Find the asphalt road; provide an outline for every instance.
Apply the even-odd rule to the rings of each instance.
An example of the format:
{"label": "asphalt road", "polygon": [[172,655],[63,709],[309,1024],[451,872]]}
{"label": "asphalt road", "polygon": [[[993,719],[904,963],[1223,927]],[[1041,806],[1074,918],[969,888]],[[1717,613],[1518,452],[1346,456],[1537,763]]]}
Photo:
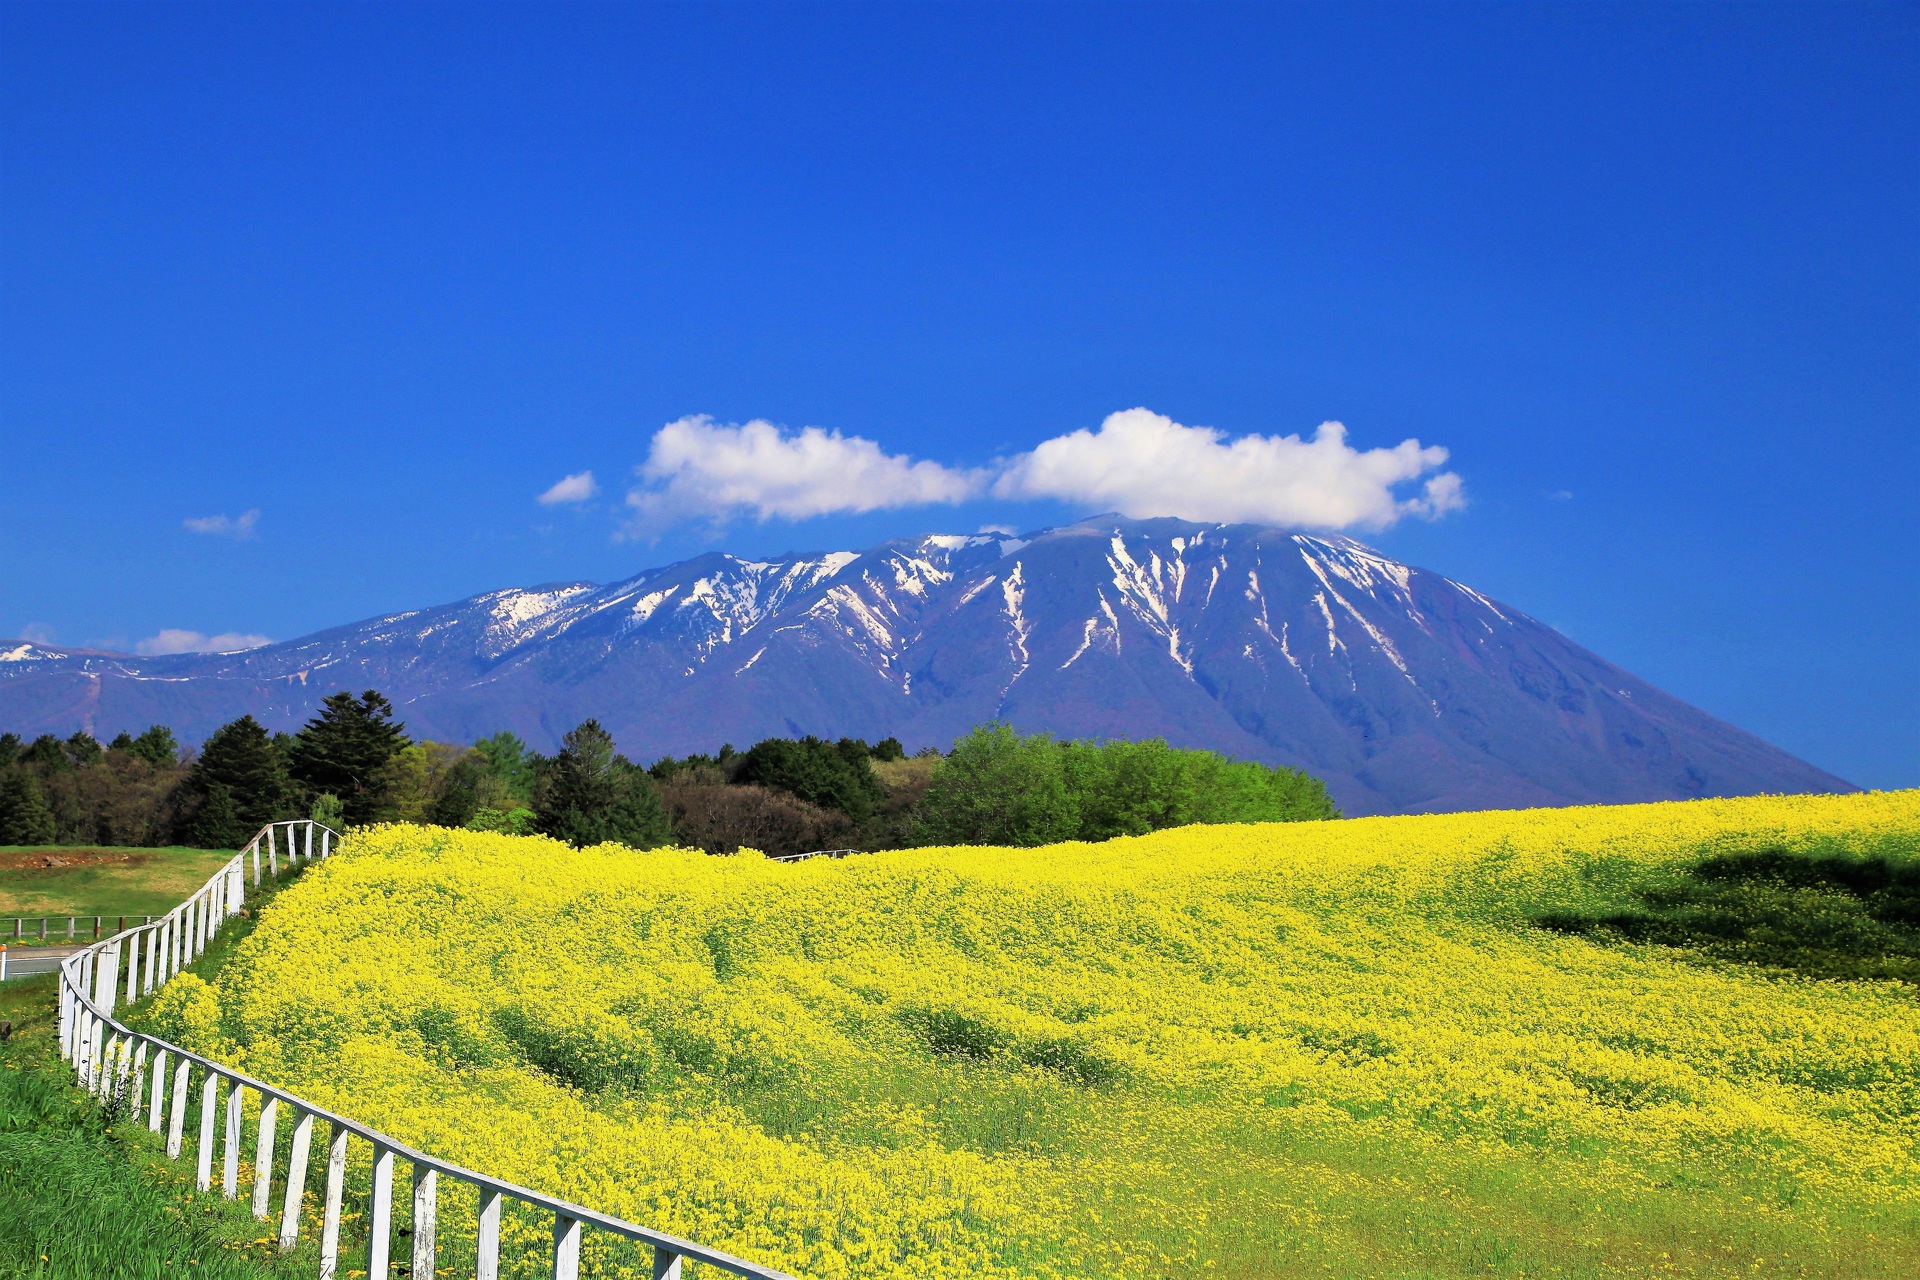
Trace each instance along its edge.
{"label": "asphalt road", "polygon": [[7,948],[6,977],[10,979],[55,972],[61,959],[80,949],[80,945],[61,945],[56,946],[24,948],[12,947]]}

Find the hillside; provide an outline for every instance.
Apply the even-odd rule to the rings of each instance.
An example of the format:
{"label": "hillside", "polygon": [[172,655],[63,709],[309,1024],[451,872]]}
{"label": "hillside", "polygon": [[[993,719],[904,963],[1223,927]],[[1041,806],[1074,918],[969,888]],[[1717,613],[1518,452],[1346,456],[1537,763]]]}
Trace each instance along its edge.
{"label": "hillside", "polygon": [[1105,518],[1026,536],[929,537],[763,563],[714,553],[603,587],[584,582],[492,592],[450,605],[389,616],[242,653],[144,658],[9,642],[0,645],[0,728],[103,736],[165,722],[193,742],[245,712],[273,729],[297,729],[327,693],[375,687],[392,697],[415,736],[462,742],[509,728],[543,751],[580,720],[597,716],[636,760],[805,733],[940,746],[992,718],[1068,736],[1152,737],[1315,773],[1350,815],[1850,790],[1852,786],[1623,672],[1522,613],[1437,574],[1396,563],[1351,540],[1264,528]]}
{"label": "hillside", "polygon": [[[1895,1277],[1920,1270],[1920,1040],[1911,984],[1812,980],[1693,952],[1571,932],[1565,921],[1669,894],[1707,860],[1765,853],[1909,868],[1920,847],[1920,792],[1174,830],[1100,845],[912,851],[789,865],[405,827],[363,832],[279,899],[210,988],[186,977],[168,988],[153,1016],[160,1028],[455,1159],[812,1276],[1128,1277],[1765,1275]],[[458,1269],[472,1206],[442,1208],[443,1261]],[[536,1249],[546,1224],[527,1221],[515,1238]]]}

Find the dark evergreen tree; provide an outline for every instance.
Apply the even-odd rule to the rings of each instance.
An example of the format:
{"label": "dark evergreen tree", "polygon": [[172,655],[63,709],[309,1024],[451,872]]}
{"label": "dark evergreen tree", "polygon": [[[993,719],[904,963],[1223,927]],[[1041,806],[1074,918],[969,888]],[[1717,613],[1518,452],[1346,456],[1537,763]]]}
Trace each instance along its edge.
{"label": "dark evergreen tree", "polygon": [[287,754],[292,778],[313,795],[331,794],[341,798],[347,822],[357,824],[373,821],[381,809],[387,787],[387,764],[410,743],[403,724],[394,721],[392,704],[375,690],[367,690],[357,699],[344,690],[324,700],[320,714],[308,722],[294,739]]}
{"label": "dark evergreen tree", "polygon": [[88,733],[81,731],[71,736],[64,745],[71,761],[78,767],[87,767],[98,763],[104,753],[100,743]]}
{"label": "dark evergreen tree", "polygon": [[183,835],[184,842],[193,847],[207,849],[226,849],[239,847],[259,827],[242,820],[232,793],[224,786],[215,783],[206,790],[194,812]]}
{"label": "dark evergreen tree", "polygon": [[812,803],[838,810],[857,822],[866,819],[886,793],[871,769],[868,746],[862,741],[844,738],[832,744],[811,735],[798,740],[767,739],[747,751],[731,774],[734,782],[754,783],[783,790]]}
{"label": "dark evergreen tree", "polygon": [[18,735],[11,732],[0,734],[0,769],[15,762],[22,751],[22,741]]}
{"label": "dark evergreen tree", "polygon": [[[264,728],[248,715],[219,728],[202,747],[183,785],[198,803],[187,825],[198,847],[211,848],[233,847],[265,823],[292,815],[295,797],[281,757]],[[202,815],[223,805],[231,807],[231,818],[202,819]],[[225,837],[209,844],[215,836]]]}
{"label": "dark evergreen tree", "polygon": [[612,737],[597,721],[590,719],[565,735],[561,752],[549,763],[535,808],[538,830],[581,848],[611,841],[639,849],[656,848],[671,841],[671,824],[648,774],[616,753]]}
{"label": "dark evergreen tree", "polygon": [[50,771],[66,770],[72,766],[64,744],[54,734],[41,734],[22,750],[19,757],[20,763],[39,766]]}
{"label": "dark evergreen tree", "polygon": [[37,779],[24,768],[0,767],[0,845],[40,845],[53,843],[56,832],[55,819]]}

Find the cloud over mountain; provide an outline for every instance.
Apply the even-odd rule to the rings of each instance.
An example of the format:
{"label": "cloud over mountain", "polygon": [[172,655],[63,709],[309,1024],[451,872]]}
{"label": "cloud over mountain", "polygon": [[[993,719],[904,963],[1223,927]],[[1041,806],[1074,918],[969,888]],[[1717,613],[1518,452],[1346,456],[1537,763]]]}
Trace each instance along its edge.
{"label": "cloud over mountain", "polygon": [[228,653],[258,648],[272,643],[270,638],[262,635],[231,632],[209,635],[186,629],[167,628],[135,644],[135,653],[147,656],[205,653]]}
{"label": "cloud over mountain", "polygon": [[[1187,426],[1141,407],[1109,415],[1096,431],[1078,430],[1045,441],[1032,450],[981,468],[958,468],[886,452],[873,440],[809,426],[793,433],[765,420],[724,426],[703,415],[683,418],[657,431],[628,498],[637,532],[694,517],[720,524],[743,514],[764,521],[955,503],[988,496],[1006,500],[1051,500],[1143,518],[1166,516],[1207,521],[1249,521],[1319,529],[1384,528],[1407,516],[1433,519],[1466,505],[1459,475],[1441,470],[1449,451],[1410,438],[1391,448],[1355,449],[1340,422],[1323,422],[1312,437],[1250,434],[1233,439],[1215,428]],[[573,500],[573,486],[591,492],[591,473],[568,477],[540,499],[547,503]]]}
{"label": "cloud over mountain", "polygon": [[[1327,529],[1382,528],[1409,514],[1432,519],[1464,505],[1459,476],[1448,472],[1433,474],[1448,458],[1448,450],[1409,439],[1392,448],[1357,450],[1346,443],[1346,428],[1339,422],[1322,423],[1313,437],[1247,435],[1231,440],[1213,428],[1186,426],[1141,407],[1109,415],[1097,431],[1078,430],[1052,439],[1011,461],[993,486],[996,497],[1051,498],[1140,518],[1166,516],[1205,521],[1252,522]],[[1418,495],[1399,497],[1395,488],[1428,476]]]}
{"label": "cloud over mountain", "polygon": [[979,495],[988,483],[986,474],[885,453],[876,442],[810,426],[792,434],[765,420],[725,426],[702,414],[669,423],[653,436],[648,458],[637,470],[643,482],[627,498],[642,528],[681,518],[702,517],[719,522],[744,513],[761,520],[778,517],[788,519],[960,502]]}

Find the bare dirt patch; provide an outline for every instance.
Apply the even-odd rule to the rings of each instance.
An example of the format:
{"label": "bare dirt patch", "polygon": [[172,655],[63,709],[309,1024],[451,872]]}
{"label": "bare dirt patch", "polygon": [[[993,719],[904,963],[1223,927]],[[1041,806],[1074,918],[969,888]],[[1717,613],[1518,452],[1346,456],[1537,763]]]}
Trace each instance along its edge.
{"label": "bare dirt patch", "polygon": [[0,851],[0,870],[53,870],[76,867],[106,865],[140,866],[151,860],[151,855],[115,849],[73,847],[54,850]]}

